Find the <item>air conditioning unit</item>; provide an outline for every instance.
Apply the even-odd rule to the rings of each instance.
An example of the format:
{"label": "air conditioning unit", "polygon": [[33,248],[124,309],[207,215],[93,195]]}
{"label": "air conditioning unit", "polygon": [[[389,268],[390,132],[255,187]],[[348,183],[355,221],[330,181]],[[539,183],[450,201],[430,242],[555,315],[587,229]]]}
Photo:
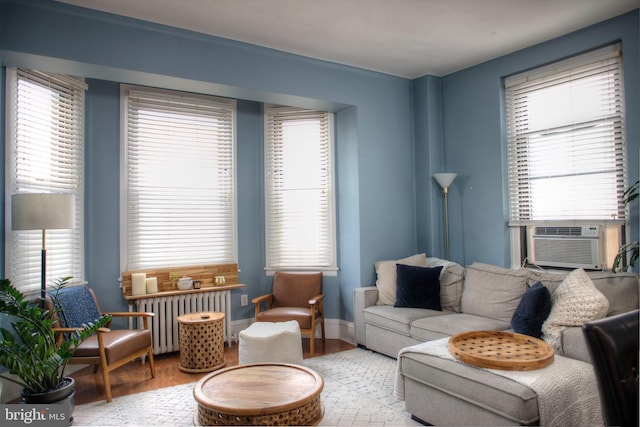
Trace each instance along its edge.
{"label": "air conditioning unit", "polygon": [[602,269],[601,248],[601,234],[600,225],[588,225],[586,226],[529,226],[527,244],[528,258],[530,263],[541,266],[593,269]]}

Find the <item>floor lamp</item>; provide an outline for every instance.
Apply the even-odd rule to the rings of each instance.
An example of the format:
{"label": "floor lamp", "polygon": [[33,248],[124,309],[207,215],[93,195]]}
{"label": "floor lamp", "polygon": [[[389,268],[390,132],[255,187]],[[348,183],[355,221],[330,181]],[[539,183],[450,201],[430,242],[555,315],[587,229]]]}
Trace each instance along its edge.
{"label": "floor lamp", "polygon": [[444,206],[445,228],[445,236],[446,258],[448,260],[450,259],[449,238],[448,208],[448,190],[455,178],[456,178],[457,174],[453,173],[438,173],[433,175],[435,180],[439,183],[443,190],[444,196]]}
{"label": "floor lamp", "polygon": [[23,194],[15,194],[11,196],[11,218],[12,230],[42,230],[41,269],[41,290],[40,295],[43,305],[46,297],[46,242],[45,235],[47,229],[69,229],[73,228],[74,222],[74,198],[73,194],[36,194],[27,193]]}

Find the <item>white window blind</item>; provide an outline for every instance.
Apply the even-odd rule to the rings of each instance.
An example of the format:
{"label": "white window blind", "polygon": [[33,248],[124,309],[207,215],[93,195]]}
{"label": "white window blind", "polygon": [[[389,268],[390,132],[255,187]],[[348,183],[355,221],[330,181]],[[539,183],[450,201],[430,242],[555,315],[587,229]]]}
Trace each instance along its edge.
{"label": "white window blind", "polygon": [[505,82],[509,169],[510,221],[547,220],[590,220],[625,219],[625,208],[621,200],[626,184],[626,159],[624,94],[622,74],[622,61],[619,45],[614,45],[551,65],[507,78]]}
{"label": "white window blind", "polygon": [[84,227],[83,223],[84,201],[83,165],[84,123],[84,94],[87,87],[83,81],[72,77],[29,70],[6,68],[6,115],[7,121],[6,138],[6,269],[8,278],[23,290],[40,289],[41,267],[42,230],[11,231],[11,194],[26,193],[62,193],[74,195],[74,228],[70,230],[46,230],[47,276],[48,281],[71,275],[77,281],[84,281]]}
{"label": "white window blind", "polygon": [[123,206],[125,218],[122,236],[125,243],[122,271],[150,268],[237,262],[236,235],[235,146],[235,101],[207,96],[123,85],[123,97],[125,101],[125,158],[126,182]]}
{"label": "white window blind", "polygon": [[336,269],[334,188],[333,167],[333,117],[331,113],[290,107],[265,106],[265,161],[266,267],[268,271],[305,269],[330,271]]}

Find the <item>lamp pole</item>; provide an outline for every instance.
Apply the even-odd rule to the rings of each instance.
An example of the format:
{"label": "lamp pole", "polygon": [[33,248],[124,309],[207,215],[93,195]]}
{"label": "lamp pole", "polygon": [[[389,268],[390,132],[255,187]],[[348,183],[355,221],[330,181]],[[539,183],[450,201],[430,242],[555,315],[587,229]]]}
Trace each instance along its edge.
{"label": "lamp pole", "polygon": [[45,236],[46,234],[46,230],[42,228],[42,237],[41,260],[41,287],[40,292],[42,309],[46,307],[46,247],[46,240]]}
{"label": "lamp pole", "polygon": [[449,234],[448,208],[448,187],[443,187],[444,201],[445,224],[445,237],[446,259],[450,260]]}
{"label": "lamp pole", "polygon": [[448,196],[449,188],[453,182],[457,175],[458,174],[452,173],[438,173],[433,175],[434,178],[442,188],[444,196],[444,208],[445,230],[445,236],[446,260],[450,260],[449,235],[448,207]]}

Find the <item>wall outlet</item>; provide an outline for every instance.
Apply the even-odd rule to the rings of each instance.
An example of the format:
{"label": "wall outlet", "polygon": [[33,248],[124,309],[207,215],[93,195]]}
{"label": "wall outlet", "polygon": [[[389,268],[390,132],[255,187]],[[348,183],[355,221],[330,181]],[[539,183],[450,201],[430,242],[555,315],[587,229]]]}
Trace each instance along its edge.
{"label": "wall outlet", "polygon": [[241,306],[247,306],[248,304],[248,295],[246,294],[242,294],[241,297]]}

